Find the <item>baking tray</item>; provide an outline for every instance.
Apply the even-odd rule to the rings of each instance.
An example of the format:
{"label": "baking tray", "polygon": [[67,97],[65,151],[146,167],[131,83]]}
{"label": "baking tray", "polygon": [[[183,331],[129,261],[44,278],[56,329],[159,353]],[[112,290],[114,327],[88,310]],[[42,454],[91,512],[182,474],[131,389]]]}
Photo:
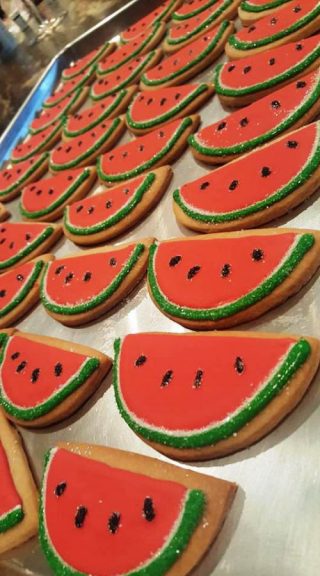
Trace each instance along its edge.
{"label": "baking tray", "polygon": [[[232,456],[187,467],[239,483],[239,489],[234,504],[218,539],[201,565],[193,572],[193,576],[249,576],[318,576],[320,572],[320,548],[319,544],[320,512],[319,502],[320,484],[319,434],[320,420],[320,376],[318,375],[308,393],[298,408],[274,431],[254,446]],[[58,425],[38,431],[20,429],[37,478],[41,477],[44,452],[62,439],[103,444],[165,459],[136,436],[120,417],[116,407],[109,375],[95,394],[75,415]],[[144,280],[128,299],[101,320],[86,326],[74,329],[62,326],[47,315],[40,305],[23,321],[18,324],[19,328],[89,345],[113,356],[113,339],[128,333],[148,331],[163,331],[186,332],[182,327],[165,317],[153,304],[147,294],[146,282]],[[15,140],[17,127],[23,132],[32,116],[31,107],[45,98],[58,77],[61,70],[71,59],[92,49],[156,6],[157,2],[136,1],[131,2],[69,46],[54,59],[26,103],[13,121],[0,142],[0,158],[6,155],[4,148]],[[318,274],[298,295],[258,320],[238,327],[243,329],[261,331],[282,331],[320,337],[320,282]],[[169,189],[156,209],[138,226],[118,239],[117,243],[154,235],[159,239],[192,234],[176,224],[172,209],[172,191],[186,180],[195,178],[207,172],[207,168],[196,163],[189,150],[173,165],[174,177]],[[0,576],[26,575],[31,576],[48,576],[52,574],[38,546],[36,538],[4,556],[0,566]],[[317,192],[311,199],[285,217],[276,221],[275,226],[290,226],[320,229],[320,196]],[[202,126],[224,117],[225,113],[215,96],[201,111]],[[54,252],[59,256],[75,250],[75,246],[67,239],[62,239]],[[18,200],[8,205],[15,219],[19,219]],[[213,66],[195,80],[212,80]],[[126,133],[121,142],[127,141],[130,137]]]}

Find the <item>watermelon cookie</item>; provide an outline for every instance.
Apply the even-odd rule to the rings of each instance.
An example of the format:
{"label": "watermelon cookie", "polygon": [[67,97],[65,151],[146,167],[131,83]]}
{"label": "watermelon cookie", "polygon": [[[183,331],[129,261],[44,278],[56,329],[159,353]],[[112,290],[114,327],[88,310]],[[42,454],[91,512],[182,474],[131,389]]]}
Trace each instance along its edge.
{"label": "watermelon cookie", "polygon": [[162,2],[154,11],[150,12],[144,17],[133,24],[121,33],[120,36],[121,42],[124,43],[130,42],[139,35],[150,27],[154,26],[154,24],[161,21],[164,22],[170,19],[171,14],[182,4],[182,0],[167,0]]}
{"label": "watermelon cookie", "polygon": [[317,339],[286,335],[240,332],[184,334],[160,333],[132,334],[115,341],[115,362],[113,376],[116,400],[120,412],[126,422],[142,439],[167,456],[182,460],[204,460],[224,456],[247,447],[256,442],[278,425],[298,404],[307,390],[318,368],[320,359],[320,343]]}
{"label": "watermelon cookie", "polygon": [[32,261],[24,263],[9,271],[0,275],[0,327],[1,329],[15,324],[19,319],[32,309],[39,299],[39,294],[40,280],[44,270],[44,264],[54,258],[51,254],[46,254]]}
{"label": "watermelon cookie", "polygon": [[216,91],[223,105],[234,107],[249,104],[278,88],[287,84],[319,67],[320,59],[320,35],[296,42],[291,43],[236,61],[218,65],[215,70],[214,81]]}
{"label": "watermelon cookie", "polygon": [[268,144],[191,182],[185,184],[173,193],[175,214],[180,223],[193,230],[200,232],[214,232],[236,230],[258,226],[281,216],[302,202],[318,189],[320,178],[320,122],[299,129]]}
{"label": "watermelon cookie", "polygon": [[212,95],[214,91],[214,87],[210,84],[202,83],[200,84],[189,84],[177,87],[170,87],[160,88],[152,92],[148,91],[141,92],[136,95],[128,109],[126,115],[126,121],[128,129],[136,135],[140,135],[148,132],[171,121],[191,114],[199,109]]}
{"label": "watermelon cookie", "polygon": [[319,0],[305,0],[301,3],[300,0],[295,0],[283,6],[273,15],[266,16],[248,27],[242,29],[230,37],[226,45],[225,49],[227,56],[231,59],[236,59],[263,51],[269,48],[305,38],[312,35],[320,29],[320,7]]}
{"label": "watermelon cookie", "polygon": [[225,163],[289,131],[304,125],[309,122],[319,114],[320,108],[320,72],[317,70],[264,97],[248,106],[232,113],[211,125],[204,128],[194,135],[190,135],[189,142],[192,152],[197,159],[210,164]]}
{"label": "watermelon cookie", "polygon": [[188,136],[197,128],[200,119],[198,115],[194,115],[182,119],[173,121],[159,129],[153,131],[114,149],[111,153],[105,154],[98,159],[97,168],[100,181],[109,185],[129,179],[150,169],[172,163],[181,156],[187,145]]}
{"label": "watermelon cookie", "polygon": [[125,131],[126,125],[122,116],[117,118],[103,121],[92,130],[88,130],[76,137],[67,140],[52,151],[50,155],[49,166],[51,171],[55,172],[78,167],[91,165],[95,163],[97,157],[103,152],[111,149],[116,143]]}
{"label": "watermelon cookie", "polygon": [[96,390],[105,376],[111,368],[112,362],[110,358],[98,351],[88,347],[62,340],[41,335],[24,333],[16,330],[11,334],[0,332],[1,357],[0,362],[0,402],[6,412],[8,418],[25,427],[43,427],[57,422],[65,418],[77,410]]}
{"label": "watermelon cookie", "polygon": [[137,86],[131,86],[126,89],[114,93],[75,114],[68,117],[65,123],[63,131],[63,135],[70,138],[80,136],[84,132],[92,129],[105,120],[114,118],[126,111],[128,105],[137,89]]}
{"label": "watermelon cookie", "polygon": [[0,273],[32,259],[46,252],[58,239],[62,233],[61,226],[52,224],[40,223],[36,223],[7,222],[0,226]]}
{"label": "watermelon cookie", "polygon": [[96,171],[94,167],[88,167],[71,170],[65,170],[58,174],[42,180],[28,186],[23,189],[20,203],[20,212],[24,218],[40,221],[53,221],[58,219],[63,213],[64,208],[71,202],[83,198],[91,189],[96,179]]}
{"label": "watermelon cookie", "polygon": [[65,443],[47,453],[42,486],[40,513],[40,542],[44,553],[54,573],[66,576],[152,575],[161,576],[172,575],[186,576],[200,561],[218,535],[235,495],[236,485],[232,483],[140,455],[101,446]]}
{"label": "watermelon cookie", "polygon": [[38,531],[38,493],[21,440],[20,436],[14,427],[8,423],[3,412],[0,407],[0,475],[1,479],[0,490],[0,555],[12,549],[36,535]]}
{"label": "watermelon cookie", "polygon": [[220,56],[224,49],[224,46],[229,36],[234,30],[233,24],[228,22],[223,22],[215,28],[206,32],[190,44],[164,59],[159,65],[150,69],[142,75],[140,85],[142,90],[158,89],[161,87],[176,86],[182,84],[195,76],[214,62]]}
{"label": "watermelon cookie", "polygon": [[100,61],[97,67],[97,73],[98,77],[114,72],[138,57],[147,53],[154,49],[161,41],[165,33],[165,24],[161,22],[157,22],[153,27],[146,30],[129,43],[118,48],[114,53]]}
{"label": "watermelon cookie", "polygon": [[135,178],[125,183],[112,188],[108,188],[104,191],[81,201],[76,202],[68,206],[65,211],[64,224],[65,235],[78,245],[92,245],[104,242],[128,230],[145,216],[158,202],[166,190],[172,177],[172,169],[168,166],[164,166],[153,171]]}
{"label": "watermelon cookie", "polygon": [[165,40],[163,44],[163,48],[165,52],[173,52],[189,44],[192,42],[204,33],[215,27],[224,20],[232,19],[237,14],[237,10],[240,0],[217,0],[212,6],[193,17],[177,23],[172,23]]}
{"label": "watermelon cookie", "polygon": [[96,65],[94,65],[84,71],[74,78],[67,81],[59,84],[53,94],[44,101],[43,107],[48,108],[54,107],[58,104],[64,102],[67,97],[71,95],[80,88],[82,88],[92,83],[95,77],[96,69]]}
{"label": "watermelon cookie", "polygon": [[159,62],[162,57],[162,51],[158,49],[149,53],[131,60],[113,72],[97,79],[92,86],[90,90],[90,96],[93,101],[100,100],[108,96],[133,84],[138,83],[140,78],[144,71],[149,69]]}
{"label": "watermelon cookie", "polygon": [[266,16],[273,14],[281,8],[291,0],[243,0],[240,5],[238,9],[238,14],[240,18],[243,25],[248,26],[258,20]]}
{"label": "watermelon cookie", "polygon": [[26,139],[21,143],[18,144],[13,150],[11,154],[11,159],[12,163],[19,163],[29,159],[38,153],[51,150],[54,146],[61,138],[62,129],[63,125],[61,119],[55,121],[46,128],[34,135],[28,135]]}
{"label": "watermelon cookie", "polygon": [[104,58],[110,55],[117,48],[117,44],[113,42],[107,42],[95,49],[85,56],[71,63],[69,67],[64,69],[61,76],[62,81],[68,81],[76,77],[85,71],[94,64]]}
{"label": "watermelon cookie", "polygon": [[0,199],[3,203],[9,201],[18,196],[22,188],[26,185],[39,179],[47,171],[48,165],[48,153],[43,153],[39,155],[36,155],[29,159],[18,163],[9,167],[7,166],[0,170]]}
{"label": "watermelon cookie", "polygon": [[43,108],[40,113],[36,115],[30,126],[29,130],[31,134],[36,134],[49,127],[52,123],[61,119],[66,115],[75,112],[85,101],[88,95],[88,88],[79,88],[73,93],[72,93],[55,106],[48,108]]}
{"label": "watermelon cookie", "polygon": [[278,228],[229,233],[168,240],[153,245],[150,249],[149,273],[148,277],[150,294],[154,302],[164,314],[186,327],[193,329],[213,329],[229,327],[254,319],[285,301],[303,287],[315,273],[320,264],[320,233],[315,231]]}
{"label": "watermelon cookie", "polygon": [[69,326],[75,326],[86,323],[104,314],[125,298],[141,280],[146,272],[149,248],[152,240],[148,238],[139,242],[90,250],[61,258],[52,263],[48,264],[42,283],[41,292],[41,300],[47,312],[58,321]]}

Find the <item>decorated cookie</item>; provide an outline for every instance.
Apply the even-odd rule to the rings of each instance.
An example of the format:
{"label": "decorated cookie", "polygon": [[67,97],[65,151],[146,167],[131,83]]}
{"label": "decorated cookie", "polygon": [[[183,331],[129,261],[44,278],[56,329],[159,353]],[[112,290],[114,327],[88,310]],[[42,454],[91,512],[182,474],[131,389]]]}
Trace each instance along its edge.
{"label": "decorated cookie", "polygon": [[54,259],[52,255],[47,254],[34,260],[24,263],[9,271],[0,275],[0,329],[13,325],[23,316],[32,309],[39,299],[39,292],[40,280],[44,270],[44,263]]}
{"label": "decorated cookie", "polygon": [[0,170],[0,199],[3,203],[9,201],[18,196],[22,188],[26,185],[39,179],[47,171],[48,163],[48,153],[45,152],[39,155],[36,155],[29,159],[9,167],[5,167]]}
{"label": "decorated cookie", "polygon": [[112,148],[122,135],[126,127],[123,117],[103,121],[92,130],[88,130],[82,134],[69,140],[61,144],[50,153],[49,167],[54,172],[84,166],[88,166],[94,164],[99,154]]}
{"label": "decorated cookie", "polygon": [[103,121],[107,119],[115,118],[126,110],[131,99],[137,88],[136,86],[131,86],[126,89],[114,93],[99,101],[93,105],[67,118],[63,131],[64,136],[71,137],[79,136],[84,132],[92,129]]}
{"label": "decorated cookie", "polygon": [[256,318],[285,301],[307,283],[320,265],[320,237],[318,232],[278,228],[229,233],[170,240],[153,245],[150,250],[149,278],[149,289],[153,300],[163,313],[184,326],[194,329],[212,329],[230,327]]}
{"label": "decorated cookie", "polygon": [[99,446],[67,443],[50,451],[46,458],[42,489],[40,515],[40,543],[54,574],[91,576],[104,575],[173,575],[186,576],[199,562],[218,535],[234,497],[236,485],[214,477],[176,467],[171,464],[136,454]]}
{"label": "decorated cookie", "polygon": [[170,17],[173,11],[180,6],[183,0],[166,0],[159,5],[154,11],[150,12],[143,18],[133,24],[128,28],[122,32],[121,31],[120,38],[122,43],[130,42],[139,35],[150,27],[156,23],[161,21],[163,22],[167,21]]}
{"label": "decorated cookie", "polygon": [[0,475],[1,479],[0,488],[0,555],[28,540],[37,534],[38,530],[38,493],[21,440],[20,436],[13,426],[9,424],[5,417],[4,412],[0,408]]}
{"label": "decorated cookie", "polygon": [[233,24],[228,22],[223,22],[217,27],[206,32],[187,46],[166,58],[158,65],[149,70],[142,75],[140,85],[142,90],[158,89],[161,87],[176,86],[182,84],[199,73],[213,63],[220,55],[223,51],[227,39],[234,29]]}
{"label": "decorated cookie", "polygon": [[159,22],[154,25],[143,32],[128,44],[119,47],[114,53],[100,61],[97,67],[97,76],[103,76],[117,70],[138,57],[143,55],[149,52],[159,44],[165,33],[165,23]]}
{"label": "decorated cookie", "polygon": [[41,300],[47,312],[54,318],[64,324],[74,326],[88,322],[102,315],[116,305],[128,295],[144,276],[147,266],[148,255],[151,238],[137,242],[118,246],[112,246],[81,252],[71,256],[60,258],[53,263],[48,264],[42,284],[41,291]]}
{"label": "decorated cookie", "polygon": [[237,14],[237,8],[239,4],[239,0],[216,0],[216,2],[210,7],[193,17],[185,20],[182,22],[173,23],[169,30],[163,45],[165,52],[173,52],[185,46],[224,20],[232,19]]}
{"label": "decorated cookie", "polygon": [[12,152],[11,157],[12,163],[18,163],[29,159],[41,152],[47,151],[52,149],[56,143],[60,140],[63,126],[61,120],[56,120],[46,128],[34,135],[30,135],[21,143],[16,146]]}
{"label": "decorated cookie", "polygon": [[115,363],[113,375],[115,394],[119,411],[129,426],[143,439],[168,456],[181,460],[203,460],[223,456],[247,447],[266,435],[299,403],[309,386],[318,368],[320,359],[320,343],[317,339],[285,335],[238,332],[183,334],[162,333],[132,334],[115,341]]}
{"label": "decorated cookie", "polygon": [[39,223],[6,222],[0,226],[0,273],[32,259],[46,252],[58,239],[62,233],[61,227],[53,224]]}
{"label": "decorated cookie", "polygon": [[216,4],[218,0],[190,0],[183,3],[172,15],[172,20],[174,24],[176,20],[177,21],[181,21],[189,19],[199,15],[205,10],[210,8],[215,9],[214,4]]}
{"label": "decorated cookie", "polygon": [[65,235],[77,244],[89,245],[101,243],[126,231],[143,218],[145,214],[153,208],[165,192],[171,179],[172,171],[169,166],[164,166],[153,171],[135,178],[123,184],[107,189],[103,192],[72,204],[65,209],[64,226]]}
{"label": "decorated cookie", "polygon": [[320,179],[320,123],[317,122],[290,133],[264,146],[193,181],[187,183],[174,192],[174,210],[178,221],[190,229],[200,232],[230,231],[258,226],[284,214],[302,202],[317,190]]}
{"label": "decorated cookie", "polygon": [[302,39],[312,35],[320,29],[320,5],[318,0],[295,0],[283,5],[275,14],[266,16],[248,27],[242,29],[230,37],[225,49],[227,56],[232,59],[241,58],[267,49],[271,47]]}
{"label": "decorated cookie", "polygon": [[152,67],[160,61],[162,56],[161,50],[155,50],[149,53],[131,60],[127,63],[106,75],[97,79],[92,86],[90,90],[90,96],[93,101],[99,100],[106,97],[135,83],[138,83],[140,78],[144,71]]}
{"label": "decorated cookie", "polygon": [[111,152],[99,157],[97,165],[98,175],[101,182],[110,185],[127,180],[150,169],[172,163],[179,158],[186,147],[188,137],[197,127],[199,123],[199,116],[194,115],[178,120],[174,121],[137,139],[116,148]]}
{"label": "decorated cookie", "polygon": [[276,89],[287,84],[319,67],[320,59],[320,35],[296,42],[289,43],[252,56],[249,56],[238,61],[224,63],[217,66],[215,71],[214,82],[216,91],[222,103],[228,106],[242,106],[253,102]]}
{"label": "decorated cookie", "polygon": [[68,81],[76,77],[97,62],[106,57],[113,52],[117,47],[116,43],[112,42],[107,42],[95,49],[85,56],[71,63],[71,65],[63,70],[61,77],[63,81]]}
{"label": "decorated cookie", "polygon": [[154,91],[150,95],[150,91],[139,92],[133,100],[127,111],[126,118],[127,126],[131,132],[137,135],[146,133],[175,119],[181,118],[198,110],[212,95],[214,91],[214,87],[210,84],[202,83],[200,84],[189,84],[177,87],[170,87],[160,88]]}
{"label": "decorated cookie", "polygon": [[52,123],[57,121],[66,115],[74,112],[83,104],[87,97],[88,93],[88,89],[85,87],[77,89],[74,93],[72,93],[55,106],[48,108],[43,108],[40,114],[35,117],[30,126],[29,130],[31,134],[36,134],[50,127]]}
{"label": "decorated cookie", "polygon": [[66,98],[72,94],[78,89],[87,85],[91,83],[95,77],[96,65],[94,65],[83,72],[79,74],[74,78],[59,84],[53,95],[47,98],[43,104],[43,107],[48,108],[54,107],[58,104],[63,102]]}
{"label": "decorated cookie", "polygon": [[45,336],[14,331],[11,335],[0,331],[1,358],[0,371],[0,402],[9,418],[23,426],[32,427],[43,427],[61,420],[77,410],[99,386],[102,380],[111,368],[112,361],[109,357],[89,347]]}
{"label": "decorated cookie", "polygon": [[320,110],[320,72],[317,70],[264,97],[245,108],[236,111],[208,126],[189,138],[189,142],[192,152],[197,159],[211,164],[224,163],[253,149],[290,130],[300,127],[316,117]]}
{"label": "decorated cookie", "polygon": [[243,0],[240,5],[238,11],[239,16],[243,25],[247,26],[260,19],[276,12],[291,0]]}

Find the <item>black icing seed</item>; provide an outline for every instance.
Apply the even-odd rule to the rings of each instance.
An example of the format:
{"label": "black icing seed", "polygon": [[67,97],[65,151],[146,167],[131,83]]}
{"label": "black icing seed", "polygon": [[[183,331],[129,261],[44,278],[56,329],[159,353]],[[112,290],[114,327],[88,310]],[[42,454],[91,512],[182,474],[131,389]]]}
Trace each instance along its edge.
{"label": "black icing seed", "polygon": [[273,26],[274,25],[277,23],[277,18],[273,17],[274,18],[271,18],[270,22]]}
{"label": "black icing seed", "polygon": [[306,86],[306,82],[304,81],[298,81],[296,85],[296,86],[298,89],[303,88]]}
{"label": "black icing seed", "polygon": [[280,102],[277,100],[273,100],[271,103],[272,108],[275,109],[279,109],[281,106]]}
{"label": "black icing seed", "polygon": [[163,106],[166,102],[167,99],[166,98],[162,98],[160,102],[160,105]]}
{"label": "black icing seed", "polygon": [[251,69],[251,66],[246,66],[245,68],[244,66],[243,73],[245,74],[249,73]]}
{"label": "black icing seed", "polygon": [[245,116],[242,120],[241,118],[240,125],[243,127],[247,126],[249,122],[248,118],[246,117]]}
{"label": "black icing seed", "polygon": [[275,58],[271,58],[270,60],[269,58],[269,65],[271,65],[271,66],[275,64]]}
{"label": "black icing seed", "polygon": [[235,361],[234,366],[236,371],[240,374],[242,374],[244,372],[245,368],[244,362],[243,362],[242,358],[238,356]]}
{"label": "black icing seed", "polygon": [[26,367],[27,363],[26,361],[23,361],[17,366],[16,371],[17,372],[19,373]]}
{"label": "black icing seed", "polygon": [[12,354],[11,357],[12,360],[16,360],[20,355],[20,352],[16,352]]}
{"label": "black icing seed", "polygon": [[92,275],[92,273],[90,272],[86,272],[83,277],[83,281],[86,282],[87,282],[91,279]]}
{"label": "black icing seed", "polygon": [[139,147],[139,151],[143,151],[144,149],[144,145],[140,145]]}
{"label": "black icing seed", "polygon": [[9,249],[13,249],[14,247],[14,242],[12,241],[9,245]]}
{"label": "black icing seed", "polygon": [[127,188],[124,189],[124,194],[126,195],[131,191]]}
{"label": "black icing seed", "polygon": [[7,239],[3,238],[0,240],[0,245],[2,245],[6,240]]}
{"label": "black icing seed", "polygon": [[126,151],[125,150],[122,154],[122,157],[125,158],[128,156],[128,152]]}
{"label": "black icing seed", "polygon": [[252,254],[252,259],[255,261],[261,261],[263,258],[264,254],[262,249],[258,248],[257,249],[253,249]]}
{"label": "black icing seed", "polygon": [[302,44],[298,43],[296,46],[296,50],[299,51],[301,51],[303,48]]}
{"label": "black icing seed", "polygon": [[117,512],[113,512],[110,516],[108,520],[108,528],[110,533],[114,534],[116,533],[119,527],[121,515]]}
{"label": "black icing seed", "polygon": [[234,179],[236,180],[234,180],[230,183],[229,188],[230,191],[234,191],[238,186],[239,183],[238,180]]}
{"label": "black icing seed", "polygon": [[72,181],[73,180],[73,176],[71,175],[68,176],[68,181]]}
{"label": "black icing seed", "polygon": [[110,266],[114,266],[118,263],[117,262],[116,258],[112,257],[109,261]]}
{"label": "black icing seed", "polygon": [[230,72],[234,70],[235,69],[235,65],[230,65],[228,68],[228,72]]}
{"label": "black icing seed", "polygon": [[146,520],[150,522],[155,518],[155,512],[153,504],[153,501],[151,497],[146,497],[144,501],[143,508],[143,515]]}
{"label": "black icing seed", "polygon": [[203,372],[200,368],[196,373],[195,378],[193,385],[194,388],[198,388],[200,387],[202,382]]}
{"label": "black icing seed", "polygon": [[65,150],[66,153],[68,153],[72,150],[72,146],[68,146]]}
{"label": "black icing seed", "polygon": [[27,233],[25,236],[26,241],[32,240],[31,239],[31,235]]}
{"label": "black icing seed", "polygon": [[39,188],[36,192],[37,197],[38,196],[42,194],[42,190],[40,189]]}
{"label": "black icing seed", "polygon": [[74,522],[75,522],[75,526],[78,528],[82,528],[84,521],[88,511],[86,507],[82,506],[79,506],[77,510],[77,511]]}
{"label": "black icing seed", "polygon": [[65,492],[67,485],[67,483],[65,482],[61,482],[56,486],[54,491],[55,495],[59,497]]}
{"label": "black icing seed", "polygon": [[197,265],[189,269],[187,276],[187,277],[189,280],[191,279],[200,271],[201,267]]}
{"label": "black icing seed", "polygon": [[81,205],[76,208],[76,213],[82,212],[80,211],[83,209],[83,205]]}
{"label": "black icing seed", "polygon": [[175,96],[175,100],[178,100],[181,96],[180,92],[179,94],[178,92]]}
{"label": "black icing seed", "polygon": [[94,212],[95,208],[92,206],[88,208],[87,212],[88,214],[92,214]]}
{"label": "black icing seed", "polygon": [[149,105],[153,102],[153,98],[149,98],[146,103],[148,105]]}
{"label": "black icing seed", "polygon": [[31,382],[34,383],[38,380],[40,374],[40,370],[41,369],[37,368],[33,370],[31,376]]}
{"label": "black icing seed", "polygon": [[161,387],[165,387],[169,384],[173,377],[173,370],[168,370],[164,375],[162,379],[162,381],[160,385]]}
{"label": "black icing seed", "polygon": [[294,149],[298,146],[298,142],[294,140],[289,140],[287,143],[287,147],[293,149]]}
{"label": "black icing seed", "polygon": [[55,192],[54,191],[51,187],[48,191],[49,195],[51,195]]}
{"label": "black icing seed", "polygon": [[270,175],[271,175],[271,171],[269,167],[263,167],[261,171],[261,175],[262,177],[266,177]]}
{"label": "black icing seed", "polygon": [[70,283],[74,276],[74,275],[71,271],[70,274],[69,272],[65,278],[64,283],[66,284]]}
{"label": "black icing seed", "polygon": [[221,276],[224,278],[228,277],[231,272],[231,265],[229,263],[225,263],[227,264],[224,264],[221,270]]}
{"label": "black icing seed", "polygon": [[164,133],[161,129],[159,132],[159,137],[164,137],[165,134]]}
{"label": "black icing seed", "polygon": [[57,267],[55,271],[56,276],[57,275],[61,274],[62,270],[63,272],[64,266],[65,265],[61,265]]}
{"label": "black icing seed", "polygon": [[112,202],[109,200],[108,200],[105,205],[107,209],[110,209],[112,206]]}
{"label": "black icing seed", "polygon": [[24,276],[22,274],[18,274],[16,277],[17,281],[18,281],[20,282],[24,280]]}
{"label": "black icing seed", "polygon": [[253,31],[257,28],[253,25],[248,28],[248,33],[254,32]]}
{"label": "black icing seed", "polygon": [[207,181],[203,182],[200,186],[200,190],[204,190],[210,186],[210,183]]}
{"label": "black icing seed", "polygon": [[6,294],[6,290],[2,289],[4,290],[0,290],[0,295],[1,299],[3,296],[4,298]]}
{"label": "black icing seed", "polygon": [[226,122],[225,121],[221,122],[219,125],[218,123],[217,130],[219,131],[223,130],[226,126]]}
{"label": "black icing seed", "polygon": [[31,186],[30,191],[34,191],[36,189],[36,185],[32,185],[34,186]]}
{"label": "black icing seed", "polygon": [[176,266],[180,261],[181,261],[182,257],[178,255],[173,257],[172,257],[169,262],[169,266],[172,267]]}
{"label": "black icing seed", "polygon": [[137,367],[141,366],[146,362],[147,358],[145,355],[140,355],[135,362],[135,364]]}
{"label": "black icing seed", "polygon": [[299,13],[301,11],[301,7],[302,6],[298,5],[294,7],[293,10],[294,13]]}
{"label": "black icing seed", "polygon": [[55,374],[58,378],[62,373],[63,371],[63,367],[61,363],[59,362],[55,365],[54,370]]}

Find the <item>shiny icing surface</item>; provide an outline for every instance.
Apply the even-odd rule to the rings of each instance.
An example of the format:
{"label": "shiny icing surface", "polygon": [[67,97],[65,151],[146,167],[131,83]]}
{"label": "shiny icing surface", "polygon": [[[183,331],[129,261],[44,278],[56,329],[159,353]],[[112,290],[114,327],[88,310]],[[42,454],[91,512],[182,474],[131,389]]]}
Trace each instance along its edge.
{"label": "shiny icing surface", "polygon": [[26,159],[35,153],[40,152],[43,148],[47,146],[48,142],[59,132],[62,127],[61,120],[57,120],[52,123],[46,128],[40,132],[36,134],[30,136],[22,143],[17,145],[13,151],[11,157],[15,162],[18,162]]}
{"label": "shiny icing surface", "polygon": [[153,11],[148,14],[143,18],[139,20],[122,32],[121,35],[122,41],[129,42],[143,32],[149,27],[153,25],[157,21],[161,20],[162,17],[165,16],[168,10],[173,5],[173,0],[167,0],[160,3],[160,5]]}
{"label": "shiny icing surface", "polygon": [[129,61],[128,63],[124,64],[115,70],[102,77],[97,79],[91,87],[90,94],[93,99],[99,99],[112,93],[125,86],[129,86],[138,80],[145,66],[147,65],[154,53],[152,52],[143,56],[139,56],[136,58]]}
{"label": "shiny icing surface", "polygon": [[[10,528],[7,521],[9,520],[8,516],[10,513],[16,514],[20,509],[20,515],[22,512],[22,501],[18,492],[15,486],[14,480],[11,473],[6,452],[1,441],[0,442],[0,475],[1,479],[0,486],[0,534]],[[20,517],[18,521],[22,521],[22,517]],[[16,520],[13,524],[17,524]]]}
{"label": "shiny icing surface", "polygon": [[202,30],[205,31],[206,26],[213,25],[217,20],[220,21],[224,10],[230,7],[230,0],[217,0],[212,6],[196,15],[192,17],[173,25],[170,29],[167,38],[168,42],[172,41],[175,42],[183,41]]}
{"label": "shiny icing surface", "polygon": [[47,238],[52,233],[53,229],[50,225],[37,223],[24,223],[8,222],[0,226],[0,266],[1,268],[10,263],[13,259],[16,261],[23,257],[27,253],[33,250],[36,246]]}
{"label": "shiny icing surface", "polygon": [[152,120],[171,112],[174,113],[175,108],[182,106],[183,101],[197,96],[197,91],[201,84],[188,84],[177,87],[170,87],[157,89],[152,91],[143,91],[137,94],[129,108],[128,116],[134,122],[141,123]]}

